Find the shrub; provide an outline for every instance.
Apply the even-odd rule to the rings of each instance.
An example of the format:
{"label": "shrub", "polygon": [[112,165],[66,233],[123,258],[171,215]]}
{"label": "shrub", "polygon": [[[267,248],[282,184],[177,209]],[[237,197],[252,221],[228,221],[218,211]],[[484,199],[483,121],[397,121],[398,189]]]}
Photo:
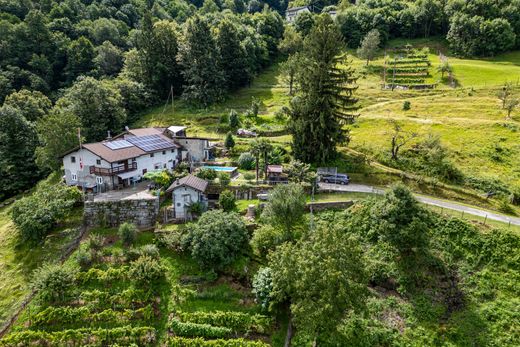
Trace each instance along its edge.
{"label": "shrub", "polygon": [[242,152],[238,159],[238,165],[240,169],[245,170],[252,170],[255,166],[255,159],[253,155],[249,152]]}
{"label": "shrub", "polygon": [[186,236],[183,240],[183,246],[191,251],[192,257],[202,266],[206,268],[221,268],[233,262],[240,252],[248,237],[248,235],[245,223],[239,215],[233,212],[226,212],[219,210],[212,210],[203,214],[196,224],[191,228]]}
{"label": "shrub", "polygon": [[232,132],[228,132],[225,139],[224,146],[229,150],[233,149],[234,146],[235,148],[235,141],[231,133]]}
{"label": "shrub", "polygon": [[280,244],[289,240],[291,236],[290,234],[286,234],[281,230],[274,227],[270,225],[263,225],[254,231],[253,236],[250,243],[254,253],[262,257],[267,256],[268,252],[275,249]]}
{"label": "shrub", "polygon": [[240,121],[239,116],[235,110],[231,110],[229,116],[229,124],[230,128],[235,129],[240,125]]}
{"label": "shrub", "polygon": [[253,173],[248,172],[244,174],[244,179],[248,180],[246,181],[251,181],[255,179],[256,177],[257,176]]}
{"label": "shrub", "polygon": [[137,236],[137,229],[135,225],[130,223],[124,223],[119,227],[118,231],[118,235],[122,241],[123,245],[128,246],[132,245],[135,241]]}
{"label": "shrub", "polygon": [[32,286],[44,300],[55,302],[58,300],[63,300],[68,290],[73,287],[75,280],[75,271],[68,267],[58,264],[46,264],[35,271]]}
{"label": "shrub", "polygon": [[139,284],[144,285],[148,284],[148,285],[156,283],[160,280],[165,276],[165,270],[163,266],[159,262],[159,261],[148,256],[141,256],[131,264],[129,271],[129,276]]}
{"label": "shrub", "polygon": [[226,212],[228,212],[232,211],[236,209],[236,201],[235,196],[232,191],[226,190],[220,194],[219,199],[219,205],[222,210]]}
{"label": "shrub", "polygon": [[87,249],[97,252],[101,250],[102,249],[104,244],[104,240],[103,236],[96,234],[91,234],[88,238],[86,242],[87,246]]}
{"label": "shrub", "polygon": [[197,177],[210,181],[215,180],[213,179],[217,178],[217,173],[214,169],[201,167],[196,174]]}
{"label": "shrub", "polygon": [[79,249],[76,254],[76,260],[78,264],[83,271],[87,270],[92,264],[92,258],[91,254],[87,251],[83,249]]}
{"label": "shrub", "polygon": [[76,187],[70,187],[60,184],[53,185],[45,184],[38,187],[38,189],[30,196],[25,197],[15,202],[12,209],[12,218],[14,223],[17,227],[23,240],[40,241],[45,237],[58,221],[64,218],[71,210],[76,203],[81,200],[81,193]]}
{"label": "shrub", "polygon": [[261,307],[266,311],[269,307],[271,296],[271,292],[273,288],[272,279],[272,275],[270,267],[263,267],[256,273],[253,279],[253,293],[255,294],[257,302],[260,303]]}
{"label": "shrub", "polygon": [[218,175],[219,183],[221,187],[227,187],[230,183],[231,180],[229,174],[222,172],[221,171]]}
{"label": "shrub", "polygon": [[141,256],[141,252],[137,249],[132,247],[130,248],[128,248],[124,249],[124,253],[125,261],[127,262],[131,262],[136,260]]}
{"label": "shrub", "polygon": [[143,256],[147,256],[151,258],[158,259],[159,259],[160,255],[159,250],[157,246],[153,244],[149,244],[142,246],[140,249],[140,254]]}
{"label": "shrub", "polygon": [[159,234],[158,241],[159,245],[163,246],[171,250],[182,252],[183,250],[182,243],[183,235],[181,232],[177,231],[170,231],[168,232],[163,232]]}
{"label": "shrub", "polygon": [[411,109],[411,102],[409,101],[404,101],[403,106],[403,110],[405,110],[406,111]]}

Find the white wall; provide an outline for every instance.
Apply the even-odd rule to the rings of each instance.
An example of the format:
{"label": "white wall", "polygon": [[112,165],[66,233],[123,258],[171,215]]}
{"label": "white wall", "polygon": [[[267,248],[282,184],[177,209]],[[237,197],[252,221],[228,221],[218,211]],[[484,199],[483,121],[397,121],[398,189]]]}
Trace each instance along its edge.
{"label": "white wall", "polygon": [[[147,173],[155,170],[167,168],[165,169],[172,170],[177,163],[179,149],[169,149],[165,150],[165,154],[161,151],[153,153],[153,158],[148,154],[143,155],[137,158],[137,168],[136,175],[143,175],[143,171],[145,168]],[[160,167],[156,168],[156,163]]]}
{"label": "white wall", "polygon": [[[109,163],[93,153],[85,149],[82,149],[71,153],[63,157],[63,161],[65,177],[65,181],[67,185],[77,185],[81,186],[86,185],[92,186],[97,184],[96,176],[90,174],[90,166],[95,166],[105,168],[110,168],[110,163]],[[103,178],[103,184],[110,186],[112,183],[110,178],[106,176],[98,176]],[[76,181],[72,180],[72,175],[76,173],[77,179]],[[75,163],[72,163],[71,158],[75,156]],[[80,158],[83,165],[83,170],[80,166]],[[97,160],[101,160],[101,164],[97,164]]]}
{"label": "white wall", "polygon": [[[200,202],[207,203],[204,195],[198,191],[190,187],[181,186],[174,189],[172,193],[173,206],[175,213],[175,218],[180,219],[185,219],[189,217],[187,211],[188,207],[191,203]],[[190,201],[185,201],[184,196],[190,196]]]}

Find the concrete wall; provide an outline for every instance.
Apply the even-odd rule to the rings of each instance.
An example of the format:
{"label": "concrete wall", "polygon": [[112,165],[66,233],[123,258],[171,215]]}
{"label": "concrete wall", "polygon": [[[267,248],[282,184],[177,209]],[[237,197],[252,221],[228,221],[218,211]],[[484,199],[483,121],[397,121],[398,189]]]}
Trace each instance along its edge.
{"label": "concrete wall", "polygon": [[159,203],[158,199],[144,199],[142,200],[130,200],[108,201],[86,201],[84,207],[84,221],[88,227],[105,226],[112,227],[116,227],[125,222],[130,222],[141,228],[145,228],[154,226],[157,220],[159,212]]}
{"label": "concrete wall", "polygon": [[209,145],[209,141],[205,139],[193,138],[186,138],[178,137],[173,139],[186,149],[189,157],[191,161],[195,162],[199,162],[207,160],[209,156],[208,149]]}

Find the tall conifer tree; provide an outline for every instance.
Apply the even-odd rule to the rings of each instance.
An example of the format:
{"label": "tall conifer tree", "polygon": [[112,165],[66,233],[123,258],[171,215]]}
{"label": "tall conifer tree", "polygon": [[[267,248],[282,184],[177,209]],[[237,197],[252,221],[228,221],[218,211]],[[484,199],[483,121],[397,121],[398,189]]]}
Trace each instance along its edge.
{"label": "tall conifer tree", "polygon": [[291,105],[291,118],[290,127],[293,137],[293,149],[295,157],[305,162],[325,163],[335,158],[337,145],[348,142],[349,134],[344,125],[353,121],[357,116],[357,99],[353,96],[357,88],[356,81],[353,71],[342,52],[342,36],[335,24],[327,14],[318,18],[315,25],[304,42],[303,58],[299,64],[296,82],[299,86],[299,97],[295,98]]}

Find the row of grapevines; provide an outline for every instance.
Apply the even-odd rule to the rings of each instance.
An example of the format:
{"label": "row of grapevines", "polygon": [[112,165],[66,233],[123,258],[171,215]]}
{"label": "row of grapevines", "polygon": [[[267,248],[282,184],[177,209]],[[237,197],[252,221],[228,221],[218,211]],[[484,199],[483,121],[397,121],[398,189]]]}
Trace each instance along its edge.
{"label": "row of grapevines", "polygon": [[96,289],[91,291],[84,291],[80,293],[79,300],[85,302],[87,307],[94,309],[100,307],[125,308],[131,306],[141,306],[151,301],[153,297],[153,292],[150,290],[145,290],[133,288],[128,288],[116,293],[101,291]]}
{"label": "row of grapevines", "polygon": [[91,312],[87,307],[48,307],[42,311],[33,316],[31,320],[33,325],[37,327],[41,327],[46,325],[65,324],[72,324],[83,323],[93,325],[97,324],[101,322],[106,323],[110,323],[125,322],[142,319],[148,321],[152,319],[153,315],[153,310],[151,304],[135,310],[126,309],[122,311],[115,311],[111,309],[104,310],[96,313]]}
{"label": "row of grapevines", "polygon": [[231,335],[232,331],[230,328],[224,327],[213,326],[209,324],[204,324],[189,322],[181,322],[176,318],[172,318],[169,323],[169,329],[178,336],[196,337],[211,338],[222,338]]}
{"label": "row of grapevines", "polygon": [[214,326],[221,326],[229,328],[236,332],[243,332],[254,331],[260,333],[264,333],[269,330],[272,323],[271,319],[267,316],[256,314],[252,315],[246,313],[230,311],[215,311],[207,312],[201,311],[189,312],[181,311],[176,313],[182,322],[189,322],[203,324],[208,324]]}
{"label": "row of grapevines", "polygon": [[121,266],[123,267],[116,268],[112,267],[106,270],[96,269],[98,268],[92,268],[85,272],[79,272],[76,277],[77,282],[81,284],[85,284],[91,282],[111,282],[117,280],[123,281],[127,279],[128,270],[129,270],[128,266]]}
{"label": "row of grapevines", "polygon": [[51,332],[28,330],[12,333],[0,340],[0,346],[5,347],[32,346],[103,346],[112,345],[117,343],[126,345],[134,343],[140,346],[152,346],[156,340],[156,330],[151,327],[137,327],[125,326],[111,329],[88,329],[88,328],[64,330],[50,333]]}
{"label": "row of grapevines", "polygon": [[166,346],[173,347],[269,347],[269,344],[261,341],[256,341],[241,339],[229,339],[205,340],[201,338],[191,338],[173,337],[169,337],[166,343]]}

